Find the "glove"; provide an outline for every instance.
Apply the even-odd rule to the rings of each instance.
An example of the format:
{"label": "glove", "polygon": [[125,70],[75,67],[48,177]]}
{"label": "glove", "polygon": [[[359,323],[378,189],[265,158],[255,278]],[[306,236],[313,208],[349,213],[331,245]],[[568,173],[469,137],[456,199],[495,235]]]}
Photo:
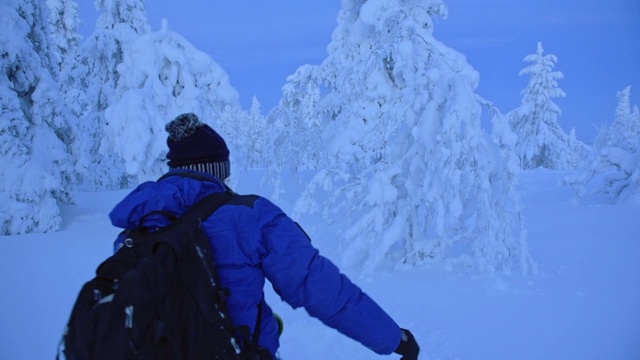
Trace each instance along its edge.
{"label": "glove", "polygon": [[419,352],[419,347],[414,337],[411,332],[405,329],[401,329],[401,339],[400,343],[397,348],[394,352],[402,356],[401,360],[417,360]]}

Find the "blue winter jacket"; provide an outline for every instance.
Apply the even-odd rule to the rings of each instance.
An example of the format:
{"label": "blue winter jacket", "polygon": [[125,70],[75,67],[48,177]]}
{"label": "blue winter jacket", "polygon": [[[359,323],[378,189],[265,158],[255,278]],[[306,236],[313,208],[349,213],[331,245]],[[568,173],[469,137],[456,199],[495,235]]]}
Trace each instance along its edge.
{"label": "blue winter jacket", "polygon": [[[375,302],[348,279],[331,261],[322,257],[301,228],[270,201],[258,196],[238,196],[218,210],[203,223],[203,227],[210,240],[222,285],[229,290],[228,307],[235,326],[248,325],[254,334],[259,304],[263,309],[258,343],[275,355],[279,345],[277,323],[269,306],[265,303],[263,290],[266,277],[283,300],[295,308],[304,307],[309,314],[380,354],[391,354],[400,343],[401,329]],[[196,174],[209,178],[205,181],[183,176],[170,176],[158,182],[146,182],[140,185],[120,202],[109,214],[113,225],[125,229],[137,228],[143,215],[155,210],[164,210],[180,216],[192,205],[210,193],[226,191],[225,185],[217,179],[203,173]],[[165,226],[167,221],[163,216],[149,216],[142,225],[150,228]]]}

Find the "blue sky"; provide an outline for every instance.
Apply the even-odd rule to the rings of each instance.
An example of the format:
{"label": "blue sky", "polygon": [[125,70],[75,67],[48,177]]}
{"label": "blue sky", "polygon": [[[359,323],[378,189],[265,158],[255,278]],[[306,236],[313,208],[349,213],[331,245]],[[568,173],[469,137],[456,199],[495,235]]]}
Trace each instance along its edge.
{"label": "blue sky", "polygon": [[[596,133],[596,127],[612,120],[617,101],[616,93],[627,86],[632,85],[632,103],[640,105],[640,0],[444,0],[449,9],[448,19],[438,21],[434,35],[438,40],[464,54],[469,62],[480,74],[480,85],[476,92],[506,112],[520,105],[520,91],[526,87],[527,77],[517,75],[526,65],[522,60],[528,54],[535,53],[537,41],[542,42],[546,53],[558,56],[556,69],[564,74],[558,85],[568,94],[566,98],[556,100],[563,112],[558,122],[568,132],[575,126],[579,140],[590,142]],[[248,108],[253,96],[258,96],[264,114],[277,104],[286,78],[302,64],[319,64],[327,55],[326,49],[336,24],[341,2],[337,0],[309,1],[274,0],[267,2],[252,0],[218,1],[194,0],[183,2],[153,0],[145,3],[152,30],[159,30],[161,18],[169,20],[169,28],[179,33],[200,50],[210,55],[229,74],[232,84],[240,93],[243,106]],[[85,36],[92,31],[98,14],[93,7],[93,1],[79,1],[83,23],[82,31]]]}

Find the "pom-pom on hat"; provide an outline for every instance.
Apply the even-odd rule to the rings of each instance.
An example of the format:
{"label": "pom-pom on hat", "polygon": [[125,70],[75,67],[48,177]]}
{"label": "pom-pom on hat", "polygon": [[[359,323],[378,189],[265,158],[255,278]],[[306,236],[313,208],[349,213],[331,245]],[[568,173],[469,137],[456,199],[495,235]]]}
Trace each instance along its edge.
{"label": "pom-pom on hat", "polygon": [[165,129],[168,133],[168,137],[167,142],[169,149],[167,156],[168,164],[171,169],[188,169],[210,173],[211,174],[222,180],[228,178],[230,174],[229,151],[223,138],[209,126],[201,122],[195,114],[191,113],[186,113],[180,115],[166,125]]}

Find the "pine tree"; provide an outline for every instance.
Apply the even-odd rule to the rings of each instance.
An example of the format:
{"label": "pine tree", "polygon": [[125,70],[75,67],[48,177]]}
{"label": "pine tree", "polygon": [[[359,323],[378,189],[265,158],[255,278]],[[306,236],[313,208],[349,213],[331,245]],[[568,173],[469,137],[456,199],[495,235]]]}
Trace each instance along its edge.
{"label": "pine tree", "polygon": [[146,18],[143,0],[97,0],[95,4],[96,8],[101,14],[96,24],[96,29],[83,46],[81,64],[85,66],[83,70],[88,72],[86,77],[87,81],[100,85],[96,87],[88,86],[89,96],[97,111],[104,111],[108,106],[120,78],[116,68],[123,60],[124,47],[130,42],[150,31]]}
{"label": "pine tree", "polygon": [[563,78],[562,72],[553,71],[558,58],[554,55],[544,55],[542,44],[538,43],[537,52],[524,58],[530,65],[521,70],[520,75],[529,75],[529,81],[527,87],[522,91],[523,97],[521,106],[509,114],[510,122],[519,139],[516,148],[521,160],[522,168],[527,169],[534,169],[540,167],[551,169],[569,169],[573,167],[572,156],[570,149],[572,148],[571,139],[558,124],[558,118],[561,114],[560,108],[552,99],[566,96],[564,92],[558,86],[557,80]]}
{"label": "pine tree", "polygon": [[594,144],[594,155],[588,167],[579,174],[567,178],[566,182],[573,186],[579,199],[588,193],[599,193],[607,195],[612,202],[623,202],[640,192],[640,112],[637,106],[631,106],[630,97],[631,88],[627,87],[618,93],[618,103],[615,111],[613,123],[600,129],[598,136]]}
{"label": "pine tree", "polygon": [[68,65],[75,61],[75,54],[82,38],[78,31],[80,20],[78,13],[78,4],[72,0],[46,0],[47,5],[51,13],[49,18],[49,22],[52,34],[51,38],[54,52],[58,57],[57,65],[60,72],[63,72]]}
{"label": "pine tree", "polygon": [[614,121],[607,131],[606,139],[606,143],[601,145],[610,146],[616,146],[628,150],[633,150],[640,134],[640,125],[638,117],[638,110],[637,106],[632,106],[630,98],[631,96],[631,85],[617,93],[618,102],[614,116]]}
{"label": "pine tree", "polygon": [[153,179],[165,172],[166,139],[165,124],[181,113],[191,112],[197,114],[201,120],[216,129],[227,141],[234,165],[243,162],[238,158],[244,152],[239,146],[239,139],[234,131],[240,122],[247,122],[248,115],[241,108],[237,91],[232,87],[224,70],[207,55],[194,48],[187,40],[170,30],[165,20],[160,30],[143,35],[126,43],[118,69],[119,80],[104,114],[106,137],[100,144],[122,160],[124,173],[135,182]]}
{"label": "pine tree", "polygon": [[[345,230],[340,233],[340,253],[347,264],[364,266],[365,271],[381,266],[446,259],[454,263],[473,264],[489,271],[514,269],[525,272],[530,261],[519,214],[507,211],[516,206],[512,197],[499,194],[516,179],[501,176],[505,160],[496,146],[480,128],[481,106],[474,92],[479,76],[466,62],[464,56],[445,46],[433,37],[434,17],[447,16],[443,1],[344,0],[327,59],[317,68],[305,69],[306,78],[300,74],[292,79],[297,87],[304,90],[307,84],[318,90],[305,97],[305,91],[298,91],[294,98],[298,104],[312,103],[312,112],[301,106],[288,108],[292,121],[318,119],[324,129],[319,139],[325,143],[325,156],[319,163],[325,168],[317,174],[296,206],[298,212],[313,212],[320,208],[330,223],[342,225]],[[324,204],[316,201],[327,197],[318,193],[328,191],[328,199]]]}
{"label": "pine tree", "polygon": [[[531,258],[526,240],[527,235],[524,216],[520,203],[520,192],[521,188],[520,177],[521,172],[519,158],[515,150],[517,142],[517,137],[510,127],[508,118],[504,115],[491,103],[477,96],[480,102],[487,110],[491,118],[492,129],[491,138],[498,147],[499,151],[498,161],[489,174],[489,181],[491,185],[491,192],[486,192],[478,202],[487,208],[485,212],[490,219],[488,222],[492,224],[500,224],[500,226],[494,226],[487,230],[488,236],[478,239],[474,245],[479,253],[484,254],[481,258],[486,259],[490,263],[506,264],[505,267],[519,269],[523,273],[537,273],[537,265]],[[511,254],[515,247],[517,253]]]}
{"label": "pine tree", "polygon": [[126,173],[125,162],[113,148],[114,140],[107,128],[108,122],[104,113],[111,103],[121,77],[117,70],[118,66],[122,63],[126,46],[137,38],[149,32],[143,0],[97,0],[94,5],[101,14],[97,21],[95,30],[78,49],[78,57],[63,80],[65,88],[75,92],[78,100],[75,107],[75,115],[80,119],[75,127],[74,154],[76,171],[79,175],[79,180],[87,189],[110,189],[126,187],[136,182],[136,178]]}
{"label": "pine tree", "polygon": [[0,37],[0,51],[3,55],[0,59],[0,102],[3,110],[0,114],[0,163],[4,164],[0,178],[0,234],[19,234],[31,232],[43,232],[57,230],[61,222],[59,205],[72,202],[70,193],[72,173],[71,160],[67,147],[61,139],[68,136],[69,126],[66,121],[65,108],[59,100],[57,78],[57,60],[52,48],[48,18],[49,12],[44,2],[35,0],[5,0],[0,5],[0,23],[7,25],[8,36]]}
{"label": "pine tree", "polygon": [[287,82],[283,87],[283,95],[277,107],[268,114],[266,122],[271,130],[267,142],[265,154],[267,169],[264,180],[271,183],[274,188],[273,198],[278,198],[285,190],[282,186],[282,176],[284,172],[294,175],[294,179],[299,180],[299,172],[312,169],[316,170],[323,168],[321,164],[326,155],[325,146],[321,135],[326,122],[318,111],[318,102],[320,98],[320,88],[322,84],[321,68],[317,66],[305,65],[297,69],[294,74],[288,77]]}
{"label": "pine tree", "polygon": [[267,163],[264,159],[264,153],[267,127],[265,118],[261,112],[261,104],[255,96],[252,99],[252,105],[247,118],[247,121],[241,122],[242,128],[239,132],[233,135],[238,137],[242,137],[242,141],[241,148],[244,152],[246,167],[251,168],[263,167]]}
{"label": "pine tree", "polygon": [[[78,48],[82,38],[78,31],[80,23],[78,12],[78,4],[72,0],[46,0],[47,5],[50,11],[49,23],[51,30],[51,40],[53,51],[56,55],[58,76],[59,93],[67,110],[66,115],[69,126],[67,133],[62,140],[67,144],[74,144],[78,138],[85,135],[77,128],[79,119],[81,119],[88,109],[88,105],[84,90],[78,86],[79,82],[70,72],[74,65],[78,60]],[[79,155],[75,146],[71,146],[71,153],[74,158]],[[78,176],[76,172],[74,176],[76,181]]]}

